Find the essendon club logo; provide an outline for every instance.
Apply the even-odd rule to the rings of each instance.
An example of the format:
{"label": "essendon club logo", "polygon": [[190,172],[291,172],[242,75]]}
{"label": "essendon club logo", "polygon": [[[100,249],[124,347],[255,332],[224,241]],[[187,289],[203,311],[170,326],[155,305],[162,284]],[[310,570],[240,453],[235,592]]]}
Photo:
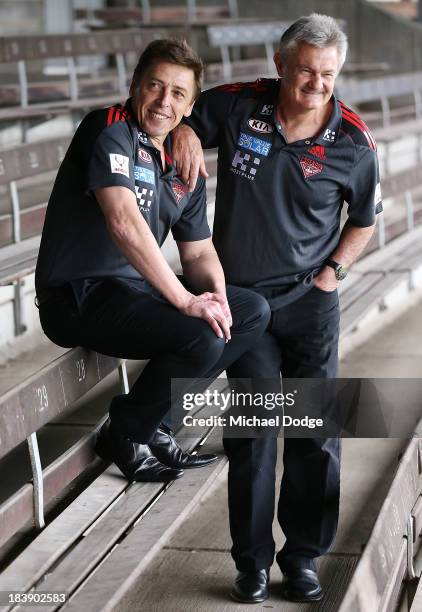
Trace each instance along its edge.
{"label": "essendon club logo", "polygon": [[300,158],[300,163],[305,179],[307,179],[321,172],[325,168],[322,164],[312,159],[302,155]]}
{"label": "essendon club logo", "polygon": [[188,193],[188,188],[187,186],[177,182],[173,181],[171,184],[174,196],[178,205],[179,205],[184,196]]}
{"label": "essendon club logo", "polygon": [[325,147],[322,145],[316,145],[311,148],[307,150],[307,152],[322,160],[325,160]]}

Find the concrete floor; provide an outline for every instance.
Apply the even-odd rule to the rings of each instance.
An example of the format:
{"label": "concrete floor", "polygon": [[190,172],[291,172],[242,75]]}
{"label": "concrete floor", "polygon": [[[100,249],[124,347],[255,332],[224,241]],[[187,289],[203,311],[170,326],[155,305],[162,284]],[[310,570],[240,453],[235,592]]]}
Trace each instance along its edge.
{"label": "concrete floor", "polygon": [[369,342],[354,350],[343,358],[340,368],[340,376],[356,377],[401,378],[422,378],[422,303],[420,302],[406,312],[399,318],[376,334]]}

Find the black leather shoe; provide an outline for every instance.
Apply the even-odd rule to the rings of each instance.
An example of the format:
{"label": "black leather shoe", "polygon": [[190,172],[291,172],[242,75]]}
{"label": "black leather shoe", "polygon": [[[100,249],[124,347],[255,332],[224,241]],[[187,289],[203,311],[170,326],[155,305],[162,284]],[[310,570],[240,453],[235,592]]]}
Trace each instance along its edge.
{"label": "black leather shoe", "polygon": [[268,597],[269,570],[263,569],[261,570],[246,572],[239,572],[231,592],[231,597],[236,601],[243,603],[259,603],[265,601]]}
{"label": "black leather shoe", "polygon": [[294,602],[307,602],[318,601],[322,598],[323,594],[322,588],[319,581],[317,573],[313,569],[299,568],[296,568],[283,571],[282,593],[283,597],[288,600]]}
{"label": "black leather shoe", "polygon": [[183,475],[183,471],[179,469],[173,469],[161,463],[157,459],[152,453],[147,445],[143,444],[139,444],[114,431],[110,425],[110,420],[107,420],[98,434],[95,446],[95,452],[102,458],[115,463],[129,481],[146,482],[167,482],[178,478]]}
{"label": "black leather shoe", "polygon": [[158,428],[149,446],[154,456],[161,462],[166,465],[176,469],[181,468],[186,469],[206,466],[218,460],[218,456],[214,454],[192,455],[184,452],[176,441],[172,432],[166,432],[163,428]]}

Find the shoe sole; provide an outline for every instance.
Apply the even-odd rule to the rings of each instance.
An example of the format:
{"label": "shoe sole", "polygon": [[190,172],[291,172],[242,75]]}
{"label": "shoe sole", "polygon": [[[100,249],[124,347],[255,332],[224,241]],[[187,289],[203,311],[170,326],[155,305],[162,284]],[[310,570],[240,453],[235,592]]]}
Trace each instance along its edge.
{"label": "shoe sole", "polygon": [[[154,480],[146,478],[147,479],[139,479],[132,477],[131,477],[130,481],[133,482],[133,481],[138,482],[153,482],[160,483],[158,482],[167,483],[180,478],[185,474],[182,471],[181,473],[165,479],[154,479]],[[124,475],[129,481],[129,477],[125,474]]]}
{"label": "shoe sole", "polygon": [[180,469],[192,469],[205,467],[214,463],[218,461],[219,457],[215,457],[217,458],[208,461],[199,465],[189,465],[191,466],[185,465],[181,466]]}
{"label": "shoe sole", "polygon": [[250,599],[244,599],[240,597],[235,593],[232,591],[230,594],[231,598],[235,601],[239,603],[248,604],[252,604],[261,603],[267,600],[269,596],[264,597],[260,598]]}
{"label": "shoe sole", "polygon": [[283,593],[282,592],[282,597],[287,601],[289,601],[295,603],[304,603],[315,602],[320,601],[323,597],[324,593],[320,591],[320,593],[314,596],[309,597],[305,598],[296,598],[288,597]]}

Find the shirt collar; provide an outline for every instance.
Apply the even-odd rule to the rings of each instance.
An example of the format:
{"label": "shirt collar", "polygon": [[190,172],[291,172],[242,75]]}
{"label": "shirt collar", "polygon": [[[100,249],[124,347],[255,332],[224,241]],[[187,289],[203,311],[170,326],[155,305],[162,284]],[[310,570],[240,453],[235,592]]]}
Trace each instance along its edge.
{"label": "shirt collar", "polygon": [[[133,117],[132,104],[132,99],[131,97],[126,100],[124,107],[128,112],[128,113],[135,123],[138,134],[138,145],[144,146],[155,149],[154,145],[151,141],[149,135],[139,127],[138,121]],[[164,146],[166,165],[166,169],[165,174],[173,177],[176,173],[172,156],[172,143],[171,136],[172,135],[168,134],[164,142]]]}
{"label": "shirt collar", "polygon": [[[323,128],[317,137],[311,140],[312,144],[319,144],[327,146],[334,144],[337,140],[342,118],[342,113],[340,105],[334,94],[333,94],[331,99],[333,103],[332,111],[328,121]],[[276,111],[277,109],[278,96],[280,84],[280,79],[278,79],[274,82],[278,85],[272,92],[272,97],[274,106],[271,118],[274,124],[277,125]]]}
{"label": "shirt collar", "polygon": [[171,134],[169,133],[166,138],[164,142],[164,148],[166,165],[166,169],[165,174],[172,178],[176,175],[176,172],[172,156],[172,143]]}
{"label": "shirt collar", "polygon": [[139,145],[150,147],[154,147],[148,135],[139,125],[137,118],[134,116],[132,106],[132,99],[130,96],[126,101],[124,107],[129,114],[135,125],[138,133],[138,141]]}
{"label": "shirt collar", "polygon": [[341,124],[342,114],[340,105],[333,93],[332,99],[333,103],[332,111],[328,121],[317,137],[313,142],[317,144],[328,146],[335,144],[338,138],[339,129]]}

